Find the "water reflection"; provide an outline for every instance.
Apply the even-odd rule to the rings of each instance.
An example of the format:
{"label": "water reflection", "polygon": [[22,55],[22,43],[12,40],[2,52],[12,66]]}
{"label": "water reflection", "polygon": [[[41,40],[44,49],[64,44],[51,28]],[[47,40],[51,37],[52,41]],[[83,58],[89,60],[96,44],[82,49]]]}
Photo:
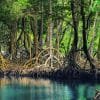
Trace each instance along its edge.
{"label": "water reflection", "polygon": [[15,78],[10,79],[6,78],[2,78],[1,80],[0,78],[0,100],[92,100],[94,96],[95,92],[95,89],[100,89],[100,85],[98,84],[94,85],[96,84],[85,84],[73,83],[71,82],[70,84],[68,83],[65,84],[61,83],[48,80],[38,79],[37,80],[28,78],[23,78],[13,79]]}

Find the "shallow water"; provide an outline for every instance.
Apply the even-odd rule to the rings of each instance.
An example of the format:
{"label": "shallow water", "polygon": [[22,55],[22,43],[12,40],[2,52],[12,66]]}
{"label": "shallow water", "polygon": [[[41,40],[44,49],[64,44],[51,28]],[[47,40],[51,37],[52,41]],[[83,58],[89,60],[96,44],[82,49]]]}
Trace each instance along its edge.
{"label": "shallow water", "polygon": [[96,89],[100,89],[100,84],[96,84],[84,83],[84,84],[77,82],[57,82],[49,80],[39,79],[22,78],[14,79],[16,78],[7,79],[9,78],[4,78],[0,79],[0,100],[93,100],[94,94],[95,96],[95,91]]}

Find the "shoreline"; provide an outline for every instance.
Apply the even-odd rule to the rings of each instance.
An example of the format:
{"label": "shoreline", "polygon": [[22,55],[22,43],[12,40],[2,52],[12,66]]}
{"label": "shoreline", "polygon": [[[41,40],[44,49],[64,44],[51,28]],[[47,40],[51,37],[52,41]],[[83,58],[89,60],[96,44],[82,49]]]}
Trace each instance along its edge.
{"label": "shoreline", "polygon": [[98,73],[95,69],[94,71],[88,70],[82,70],[78,69],[80,70],[73,69],[66,67],[68,68],[61,68],[63,69],[59,68],[57,69],[53,68],[55,69],[51,68],[53,69],[47,68],[49,69],[34,68],[19,70],[21,69],[14,69],[10,70],[12,69],[6,70],[0,70],[0,77],[4,77],[5,76],[10,77],[14,76],[12,77],[24,77],[39,78],[45,78],[57,80],[80,80],[87,81],[85,80],[92,81],[96,81],[100,82],[100,71],[98,68]]}

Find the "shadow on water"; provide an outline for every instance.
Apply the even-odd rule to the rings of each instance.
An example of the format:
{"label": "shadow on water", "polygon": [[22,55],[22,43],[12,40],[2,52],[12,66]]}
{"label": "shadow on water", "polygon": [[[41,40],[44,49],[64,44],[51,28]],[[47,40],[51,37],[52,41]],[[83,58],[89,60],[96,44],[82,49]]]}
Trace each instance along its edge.
{"label": "shadow on water", "polygon": [[92,83],[87,82],[83,82],[79,80],[62,81],[58,80],[54,81],[55,80],[43,79],[39,79],[23,78],[10,78],[4,77],[6,78],[1,78],[0,81],[0,100],[93,100],[93,98],[95,94],[95,90],[98,89],[98,90],[100,89],[100,85],[99,83],[91,82]]}

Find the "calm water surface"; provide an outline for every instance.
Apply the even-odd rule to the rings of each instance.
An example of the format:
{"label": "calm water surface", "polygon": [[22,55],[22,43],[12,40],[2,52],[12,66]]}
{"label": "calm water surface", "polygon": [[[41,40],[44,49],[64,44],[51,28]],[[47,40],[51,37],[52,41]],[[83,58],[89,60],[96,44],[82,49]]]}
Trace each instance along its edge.
{"label": "calm water surface", "polygon": [[92,84],[86,83],[82,84],[82,83],[80,84],[76,82],[67,82],[61,83],[63,82],[57,82],[49,80],[37,79],[23,78],[14,79],[14,78],[9,79],[7,78],[4,78],[0,79],[0,100],[93,100],[93,99],[95,92],[96,89],[100,89],[100,84]]}

